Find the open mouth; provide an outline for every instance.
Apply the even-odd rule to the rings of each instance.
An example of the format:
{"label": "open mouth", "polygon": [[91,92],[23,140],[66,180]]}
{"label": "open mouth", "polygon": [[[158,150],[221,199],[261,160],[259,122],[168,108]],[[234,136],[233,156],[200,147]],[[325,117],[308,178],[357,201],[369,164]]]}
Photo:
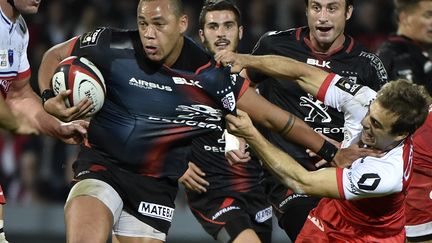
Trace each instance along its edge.
{"label": "open mouth", "polygon": [[145,52],[149,55],[152,55],[156,53],[157,52],[157,48],[153,46],[147,46],[149,45],[145,46],[144,47]]}
{"label": "open mouth", "polygon": [[318,26],[316,29],[321,32],[329,32],[332,28],[333,27]]}
{"label": "open mouth", "polygon": [[219,49],[225,49],[230,43],[230,41],[226,40],[219,40],[215,42],[215,46]]}

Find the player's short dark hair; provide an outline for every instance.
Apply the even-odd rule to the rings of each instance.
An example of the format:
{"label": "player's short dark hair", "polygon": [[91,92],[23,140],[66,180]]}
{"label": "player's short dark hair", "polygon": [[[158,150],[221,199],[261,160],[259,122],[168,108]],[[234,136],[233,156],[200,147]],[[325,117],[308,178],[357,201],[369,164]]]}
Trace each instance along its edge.
{"label": "player's short dark hair", "polygon": [[236,4],[231,0],[205,0],[199,16],[199,25],[201,29],[203,29],[205,24],[205,18],[207,13],[213,11],[218,11],[225,10],[232,11],[235,15],[238,26],[241,26],[242,24],[241,16],[241,12]]}
{"label": "player's short dark hair", "polygon": [[[174,9],[174,14],[178,17],[179,17],[185,14],[184,7],[182,0],[169,0],[172,5]],[[142,4],[140,3],[144,2],[159,1],[157,0],[140,0],[139,4]]]}
{"label": "player's short dark hair", "polygon": [[423,0],[394,0],[395,10],[397,14],[404,11],[409,11],[413,9],[422,1],[425,1]]}
{"label": "player's short dark hair", "polygon": [[[346,4],[346,8],[347,10],[349,6],[353,6],[354,2],[354,0],[345,0]],[[306,7],[307,5],[308,7],[308,4],[309,0],[305,0]]]}
{"label": "player's short dark hair", "polygon": [[391,134],[396,135],[406,133],[413,134],[417,128],[418,128],[423,124],[427,117],[431,98],[424,86],[416,84],[404,79],[398,79],[400,80],[390,82],[386,84],[378,91],[376,101],[384,108],[396,114],[398,118],[391,128]]}

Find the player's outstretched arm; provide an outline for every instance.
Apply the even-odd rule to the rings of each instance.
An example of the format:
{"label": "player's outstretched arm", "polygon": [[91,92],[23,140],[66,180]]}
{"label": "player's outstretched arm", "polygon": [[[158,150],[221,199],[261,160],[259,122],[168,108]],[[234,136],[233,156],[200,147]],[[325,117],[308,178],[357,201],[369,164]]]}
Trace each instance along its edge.
{"label": "player's outstretched arm", "polygon": [[29,78],[12,82],[6,100],[7,105],[8,105],[16,118],[19,126],[17,133],[42,133],[62,140],[67,143],[79,143],[85,134],[88,126],[88,122],[80,120],[69,123],[60,122],[59,120],[45,112],[41,104],[41,100],[33,91],[29,83]]}
{"label": "player's outstretched arm", "polygon": [[299,62],[291,58],[282,56],[272,55],[268,55],[258,56],[246,54],[242,54],[226,51],[220,51],[215,55],[215,59],[225,65],[232,65],[232,72],[240,72],[243,68],[256,70],[272,77],[296,81],[303,89],[316,97],[319,89],[329,73],[312,66]]}
{"label": "player's outstretched arm", "polygon": [[307,194],[324,197],[340,198],[338,190],[335,168],[327,168],[316,171],[310,172],[306,170],[300,165],[290,156],[277,148],[264,138],[253,125],[247,113],[237,109],[237,116],[229,115],[226,116],[227,126],[231,133],[244,138],[269,169],[273,173],[286,185],[298,193]]}
{"label": "player's outstretched arm", "polygon": [[51,79],[59,63],[64,59],[69,56],[71,45],[73,39],[59,44],[49,49],[44,55],[39,69],[38,78],[39,86],[42,93],[43,103],[43,107],[47,112],[63,121],[71,121],[85,116],[92,108],[92,102],[88,99],[84,99],[75,106],[67,108],[64,102],[65,98],[71,93],[71,90],[64,91],[55,97],[51,89]]}
{"label": "player's outstretched arm", "polygon": [[[325,143],[325,139],[322,137],[303,121],[292,114],[271,103],[257,93],[252,88],[248,88],[240,98],[237,103],[237,107],[248,113],[252,120],[258,124],[280,134],[287,140],[298,144],[310,149],[325,159],[331,161],[335,155],[338,149],[329,143]],[[321,150],[324,144],[329,147],[330,151],[325,151]]]}

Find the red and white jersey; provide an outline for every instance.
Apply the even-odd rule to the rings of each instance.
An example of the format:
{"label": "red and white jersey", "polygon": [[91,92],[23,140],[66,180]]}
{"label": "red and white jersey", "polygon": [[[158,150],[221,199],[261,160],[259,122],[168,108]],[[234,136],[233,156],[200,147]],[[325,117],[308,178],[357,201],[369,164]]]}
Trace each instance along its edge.
{"label": "red and white jersey", "polygon": [[353,83],[347,79],[335,74],[331,73],[327,77],[321,86],[316,97],[326,105],[335,108],[339,111],[343,112],[344,116],[344,126],[345,130],[344,135],[344,139],[341,145],[343,148],[352,143],[352,140],[361,132],[362,128],[361,121],[365,116],[367,114],[369,105],[376,98],[376,92],[369,87]]}
{"label": "red and white jersey", "polygon": [[413,163],[414,168],[412,181],[411,181],[407,195],[406,202],[406,232],[408,237],[418,237],[432,234],[432,143],[430,140],[432,137],[432,113],[430,113],[425,123],[415,133],[413,137],[414,152]]}
{"label": "red and white jersey", "polygon": [[[365,232],[382,237],[392,236],[400,233],[404,228],[405,220],[404,211],[405,195],[407,187],[411,179],[413,163],[413,145],[410,137],[397,146],[389,151],[382,158],[366,157],[355,161],[350,168],[337,168],[337,177],[339,193],[342,200],[334,199],[321,200],[320,204],[328,204],[316,207],[315,215],[325,220],[329,212],[340,214],[339,220]],[[336,75],[330,75],[320,89],[318,96],[325,104],[344,111],[346,120],[352,125],[352,133],[345,142],[345,147],[358,142],[361,129],[361,120],[367,112],[368,106],[375,97],[374,92],[370,92],[367,87],[356,85]],[[338,222],[326,222],[333,224],[338,224]]]}
{"label": "red and white jersey", "polygon": [[18,17],[14,23],[10,19],[9,20],[0,8],[0,85],[0,91],[5,98],[12,81],[26,78],[30,76],[30,66],[27,57],[27,49],[29,38],[28,30],[25,22],[22,16]]}

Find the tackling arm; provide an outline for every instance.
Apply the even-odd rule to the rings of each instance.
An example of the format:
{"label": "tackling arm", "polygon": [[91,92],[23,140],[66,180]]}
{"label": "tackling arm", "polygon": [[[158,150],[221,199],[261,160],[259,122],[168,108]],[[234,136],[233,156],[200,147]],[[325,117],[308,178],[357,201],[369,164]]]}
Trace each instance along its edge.
{"label": "tackling arm", "polygon": [[274,174],[287,186],[291,188],[297,193],[314,195],[323,197],[340,198],[338,190],[336,172],[336,168],[326,168],[316,171],[309,172],[300,165],[290,156],[277,148],[264,138],[252,124],[246,112],[239,110],[237,112],[238,116],[229,115],[225,117],[227,118],[229,131],[238,136],[244,137],[248,143],[269,169]]}

